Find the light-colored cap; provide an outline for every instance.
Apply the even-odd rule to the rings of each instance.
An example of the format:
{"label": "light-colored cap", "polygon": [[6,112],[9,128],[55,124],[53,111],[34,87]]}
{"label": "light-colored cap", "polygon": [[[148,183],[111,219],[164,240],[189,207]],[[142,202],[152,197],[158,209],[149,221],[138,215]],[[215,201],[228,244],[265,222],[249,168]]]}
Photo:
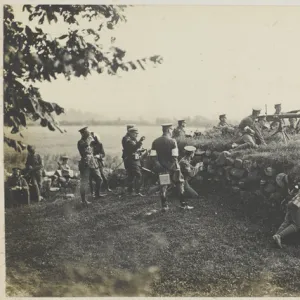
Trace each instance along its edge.
{"label": "light-colored cap", "polygon": [[86,126],[82,128],[78,131],[81,133],[85,132],[86,130],[87,132],[88,126]]}
{"label": "light-colored cap", "polygon": [[196,147],[192,146],[186,146],[185,145],[184,150],[188,152],[192,152],[196,151]]}
{"label": "light-colored cap", "polygon": [[251,109],[255,112],[261,112],[261,108],[257,107],[254,107]]}
{"label": "light-colored cap", "polygon": [[275,104],[274,107],[277,108],[275,107],[280,107],[281,105],[281,103],[277,103],[279,104]]}
{"label": "light-colored cap", "polygon": [[169,128],[173,126],[173,124],[171,123],[166,123],[161,125],[163,129],[164,128]]}
{"label": "light-colored cap", "polygon": [[138,132],[138,128],[134,127],[130,127],[132,128],[128,129],[128,132]]}
{"label": "light-colored cap", "polygon": [[60,158],[64,159],[68,159],[70,158],[66,155],[65,155]]}

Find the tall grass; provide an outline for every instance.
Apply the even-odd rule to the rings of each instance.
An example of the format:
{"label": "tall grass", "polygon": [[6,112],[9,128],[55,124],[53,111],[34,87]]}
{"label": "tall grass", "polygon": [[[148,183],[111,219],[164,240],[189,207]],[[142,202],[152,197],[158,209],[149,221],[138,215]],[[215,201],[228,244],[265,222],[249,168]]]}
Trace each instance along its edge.
{"label": "tall grass", "polygon": [[[4,166],[7,172],[11,172],[13,167],[25,168],[26,159],[27,155],[27,151],[20,153],[12,151],[4,151]],[[51,154],[41,155],[43,160],[44,166],[45,171],[51,171],[56,170],[58,166],[58,162],[60,162],[62,156],[66,154],[64,152],[57,154]],[[122,165],[121,162],[121,158],[117,156],[106,155],[105,160],[105,166],[108,168],[114,169],[119,166],[121,169]],[[75,155],[70,157],[68,163],[72,169],[78,171],[78,163],[80,159],[80,155]]]}

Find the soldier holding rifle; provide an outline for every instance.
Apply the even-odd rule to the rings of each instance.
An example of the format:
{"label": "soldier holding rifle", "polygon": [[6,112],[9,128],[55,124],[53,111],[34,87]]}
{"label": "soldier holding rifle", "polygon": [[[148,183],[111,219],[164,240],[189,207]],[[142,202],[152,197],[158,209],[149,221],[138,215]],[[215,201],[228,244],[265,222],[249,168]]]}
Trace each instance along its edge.
{"label": "soldier holding rifle", "polygon": [[138,128],[132,127],[128,129],[127,134],[122,138],[123,153],[122,157],[123,159],[124,165],[128,175],[128,193],[131,194],[133,193],[133,190],[135,190],[135,196],[143,196],[140,191],[142,183],[141,161],[140,159],[142,150],[142,145],[145,138],[143,135],[140,139],[141,140],[137,140],[138,132]]}

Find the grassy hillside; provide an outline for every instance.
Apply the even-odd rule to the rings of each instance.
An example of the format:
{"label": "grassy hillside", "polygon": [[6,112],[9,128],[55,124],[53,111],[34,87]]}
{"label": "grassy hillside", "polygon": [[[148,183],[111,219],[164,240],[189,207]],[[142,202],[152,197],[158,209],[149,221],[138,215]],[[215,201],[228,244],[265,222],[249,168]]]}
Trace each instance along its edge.
{"label": "grassy hillside", "polygon": [[231,196],[224,198],[202,192],[202,199],[189,202],[196,207],[193,211],[182,211],[172,203],[170,211],[166,214],[159,212],[159,200],[157,196],[141,198],[127,198],[114,195],[99,201],[94,201],[89,209],[82,209],[78,200],[58,200],[53,203],[43,204],[6,211],[5,217],[6,235],[7,296],[200,296],[300,296],[300,257],[298,237],[290,240],[287,249],[277,250],[272,243],[271,236],[278,224],[267,218],[265,212],[261,212],[254,207],[251,212],[236,204]]}

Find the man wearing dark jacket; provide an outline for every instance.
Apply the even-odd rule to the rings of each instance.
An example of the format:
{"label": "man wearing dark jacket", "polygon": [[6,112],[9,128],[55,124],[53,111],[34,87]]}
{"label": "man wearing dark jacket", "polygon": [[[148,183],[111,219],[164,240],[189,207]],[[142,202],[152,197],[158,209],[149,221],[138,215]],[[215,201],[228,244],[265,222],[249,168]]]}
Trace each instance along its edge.
{"label": "man wearing dark jacket", "polygon": [[132,194],[134,188],[136,194],[134,195],[143,196],[140,191],[142,182],[141,163],[140,158],[142,145],[145,138],[144,136],[139,139],[141,140],[137,140],[138,132],[137,128],[133,127],[128,130],[127,134],[122,140],[123,151],[122,160],[123,158],[125,168],[127,172],[128,178],[128,194]]}
{"label": "man wearing dark jacket", "polygon": [[36,153],[35,148],[36,147],[28,145],[30,146],[27,147],[28,152],[27,161],[26,159],[25,167],[25,171],[28,175],[32,183],[38,203],[42,199],[41,194],[42,179],[43,169],[43,163],[42,159],[40,155]]}

